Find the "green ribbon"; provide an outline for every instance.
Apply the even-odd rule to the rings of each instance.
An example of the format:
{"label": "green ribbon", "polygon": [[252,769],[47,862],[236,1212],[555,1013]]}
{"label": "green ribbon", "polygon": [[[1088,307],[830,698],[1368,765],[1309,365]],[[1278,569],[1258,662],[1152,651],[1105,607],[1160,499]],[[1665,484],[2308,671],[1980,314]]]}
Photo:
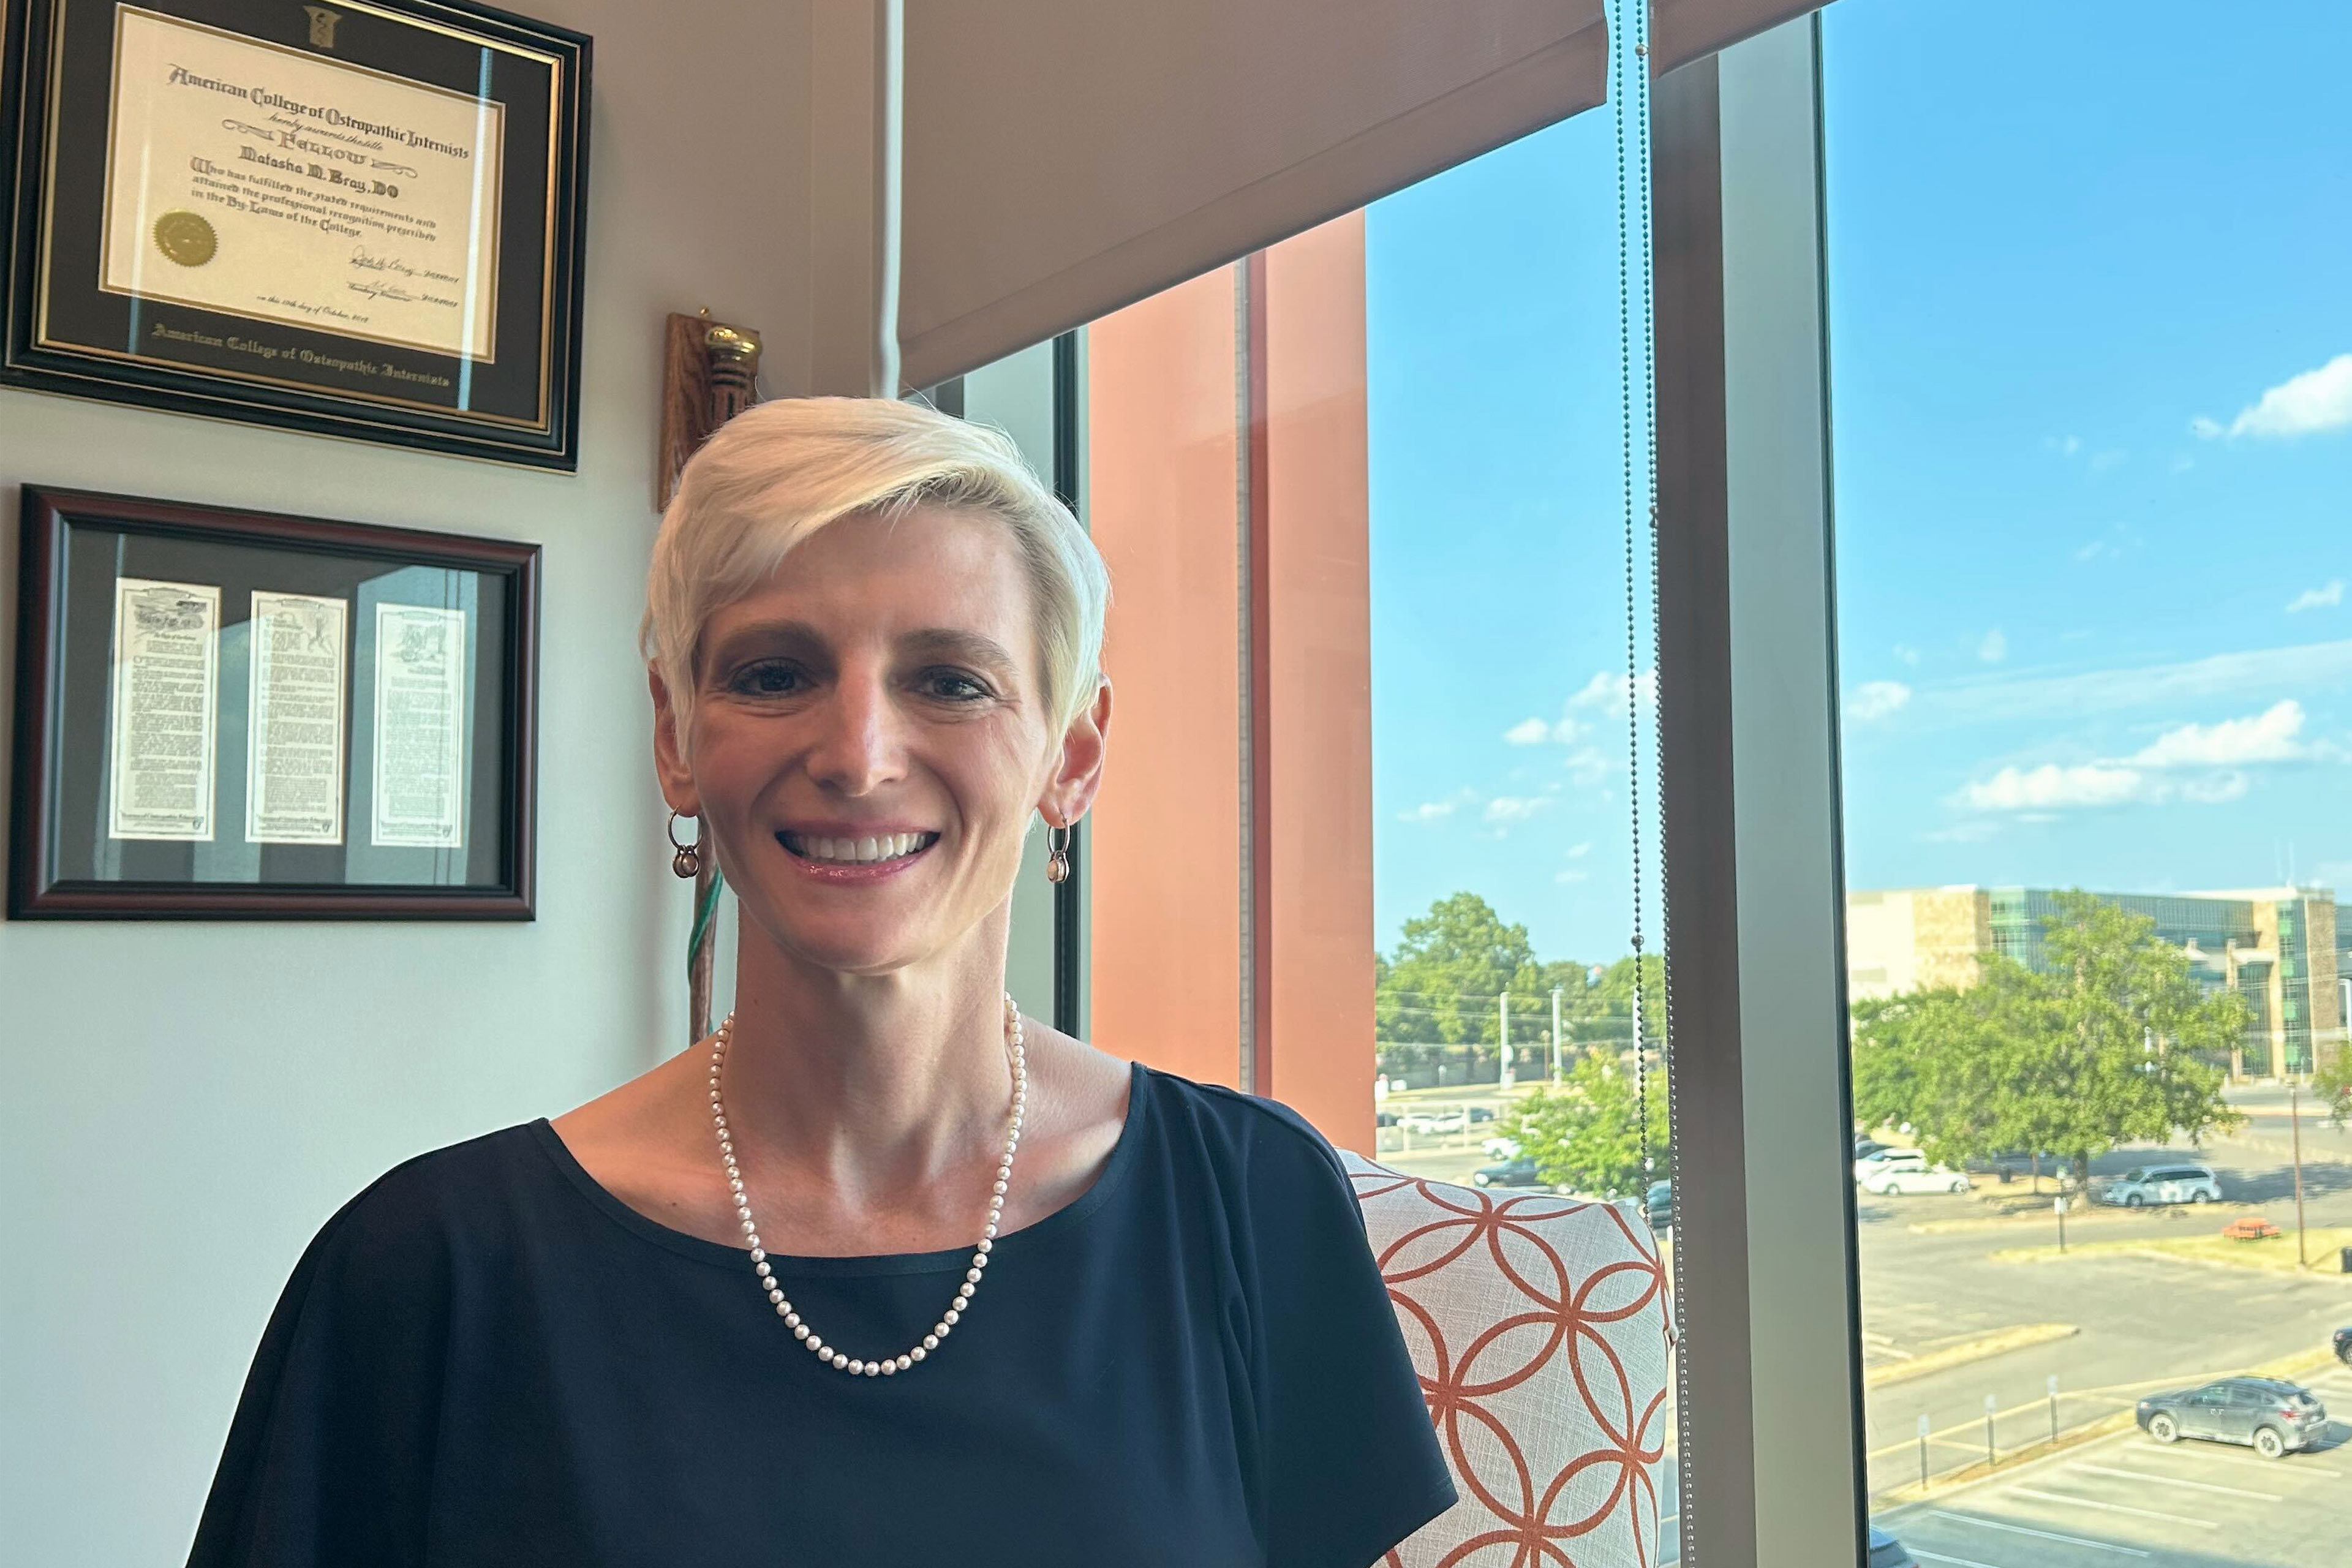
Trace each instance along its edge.
{"label": "green ribbon", "polygon": [[709,934],[709,927],[716,911],[720,893],[724,886],[723,875],[714,867],[707,892],[698,907],[689,937],[687,958],[690,983],[696,959]]}

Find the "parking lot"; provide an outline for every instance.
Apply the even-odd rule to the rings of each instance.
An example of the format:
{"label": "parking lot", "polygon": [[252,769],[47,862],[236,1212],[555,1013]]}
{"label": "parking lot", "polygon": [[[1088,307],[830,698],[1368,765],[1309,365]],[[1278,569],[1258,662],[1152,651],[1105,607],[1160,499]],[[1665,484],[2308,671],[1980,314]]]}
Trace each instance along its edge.
{"label": "parking lot", "polygon": [[2135,1429],[1879,1516],[1875,1521],[1899,1537],[1926,1568],[2261,1568],[2352,1562],[2347,1536],[2352,1532],[2352,1369],[2338,1368],[2305,1382],[2335,1415],[2321,1448],[2269,1462],[2237,1446],[2186,1440],[2166,1447]]}

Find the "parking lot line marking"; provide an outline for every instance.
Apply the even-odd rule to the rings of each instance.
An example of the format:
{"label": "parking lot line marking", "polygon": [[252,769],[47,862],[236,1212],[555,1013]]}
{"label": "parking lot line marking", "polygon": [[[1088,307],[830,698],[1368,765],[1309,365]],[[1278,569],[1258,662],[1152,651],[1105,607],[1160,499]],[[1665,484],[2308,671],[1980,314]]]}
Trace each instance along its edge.
{"label": "parking lot line marking", "polygon": [[2130,1515],[2210,1530],[2219,1528],[2216,1521],[2115,1504],[2021,1487],[2007,1489],[2007,1495],[2021,1496],[2055,1503]]}
{"label": "parking lot line marking", "polygon": [[1995,1568],[1995,1565],[1914,1547],[1909,1549],[1915,1557],[1958,1565],[1958,1568]]}
{"label": "parking lot line marking", "polygon": [[2281,1495],[2177,1478],[2156,1473],[2126,1469],[2078,1462],[2068,1469],[2144,1481],[2152,1481],[2164,1485],[2282,1503],[2285,1500]]}
{"label": "parking lot line marking", "polygon": [[2129,1457],[2144,1458],[2179,1458],[2200,1462],[2227,1462],[2262,1468],[2274,1476],[2282,1473],[2282,1465],[2292,1467],[2285,1473],[2296,1475],[2310,1475],[2333,1479],[2342,1479],[2342,1472],[2302,1462],[2300,1458],[2274,1461],[2231,1454],[2192,1451],[2189,1449],[2142,1446],[2132,1450]]}
{"label": "parking lot line marking", "polygon": [[1930,1517],[2048,1540],[2074,1544],[2142,1559],[2152,1556],[2149,1551],[1940,1510],[1930,1510]]}

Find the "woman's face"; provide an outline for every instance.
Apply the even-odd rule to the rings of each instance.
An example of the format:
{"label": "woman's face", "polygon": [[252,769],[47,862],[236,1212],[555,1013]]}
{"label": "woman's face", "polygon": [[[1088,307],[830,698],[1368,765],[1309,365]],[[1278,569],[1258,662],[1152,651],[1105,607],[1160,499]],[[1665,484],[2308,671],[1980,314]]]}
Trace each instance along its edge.
{"label": "woman's face", "polygon": [[1108,689],[1065,737],[1051,734],[1028,589],[1010,530],[989,515],[925,505],[889,521],[859,513],[829,524],[792,551],[764,587],[713,615],[702,637],[688,749],[680,754],[667,694],[656,678],[656,752],[669,805],[697,817],[748,918],[786,952],[815,965],[851,973],[881,973],[952,949],[1009,897],[1033,811],[1068,822],[1087,809],[1099,777]]}

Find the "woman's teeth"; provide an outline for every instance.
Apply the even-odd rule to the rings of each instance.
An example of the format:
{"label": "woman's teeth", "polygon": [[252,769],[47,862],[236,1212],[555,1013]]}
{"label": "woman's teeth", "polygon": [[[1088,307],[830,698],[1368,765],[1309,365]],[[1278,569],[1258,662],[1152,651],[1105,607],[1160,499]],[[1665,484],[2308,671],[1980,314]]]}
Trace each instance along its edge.
{"label": "woman's teeth", "polygon": [[856,838],[813,837],[786,834],[781,836],[787,849],[812,861],[851,864],[877,862],[910,855],[925,847],[938,837],[935,833],[910,833]]}

